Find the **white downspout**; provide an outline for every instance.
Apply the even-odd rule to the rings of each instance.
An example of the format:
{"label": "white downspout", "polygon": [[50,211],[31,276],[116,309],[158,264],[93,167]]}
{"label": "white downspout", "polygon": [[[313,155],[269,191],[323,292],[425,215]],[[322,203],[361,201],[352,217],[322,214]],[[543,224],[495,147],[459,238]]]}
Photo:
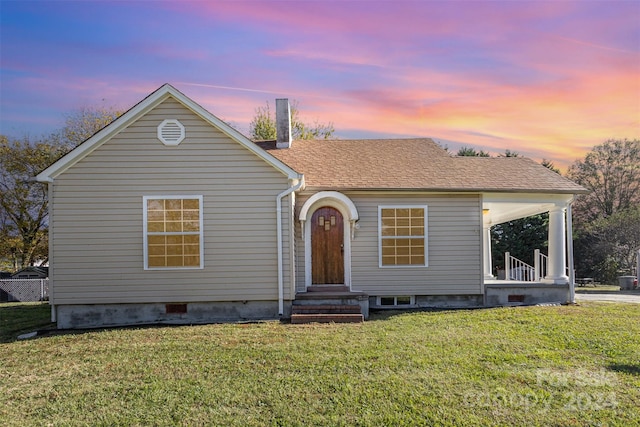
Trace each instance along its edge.
{"label": "white downspout", "polygon": [[301,177],[297,184],[294,185],[276,196],[277,223],[277,242],[278,276],[278,313],[281,317],[284,313],[284,281],[283,274],[284,270],[282,249],[283,251],[282,224],[282,199],[292,193],[300,189],[304,184],[304,177]]}
{"label": "white downspout", "polygon": [[575,198],[575,197],[567,204],[566,215],[566,222],[567,244],[567,249],[569,272],[569,286],[570,298],[569,302],[572,304],[575,304],[575,274],[574,261],[572,227],[572,204]]}
{"label": "white downspout", "polygon": [[53,218],[52,214],[53,208],[53,179],[47,181],[48,214],[48,234],[49,268],[48,272],[49,280],[49,302],[51,309],[51,323],[57,323],[57,310],[54,297],[55,289],[53,276],[55,265],[54,258]]}

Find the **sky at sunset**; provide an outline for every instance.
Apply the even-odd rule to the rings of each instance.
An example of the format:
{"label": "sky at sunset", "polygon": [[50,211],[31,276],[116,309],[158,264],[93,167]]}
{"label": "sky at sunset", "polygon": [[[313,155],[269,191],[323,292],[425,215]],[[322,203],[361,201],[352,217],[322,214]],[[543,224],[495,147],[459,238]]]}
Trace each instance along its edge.
{"label": "sky at sunset", "polygon": [[430,137],[455,151],[461,146],[470,146],[497,154],[509,149],[538,160],[546,158],[563,168],[608,138],[640,138],[640,1],[198,1],[0,1],[0,135],[37,137],[63,127],[65,116],[83,107],[114,107],[126,110],[166,82],[171,84],[218,117],[246,133],[256,108],[281,96],[298,101],[303,121],[333,122],[339,138]]}

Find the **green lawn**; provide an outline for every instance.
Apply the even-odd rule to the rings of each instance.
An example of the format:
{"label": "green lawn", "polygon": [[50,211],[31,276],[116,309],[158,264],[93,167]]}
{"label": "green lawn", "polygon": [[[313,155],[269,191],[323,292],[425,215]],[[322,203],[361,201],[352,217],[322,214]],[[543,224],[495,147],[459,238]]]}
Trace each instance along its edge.
{"label": "green lawn", "polygon": [[620,292],[620,286],[615,285],[606,285],[598,284],[596,285],[587,285],[581,286],[575,285],[575,292],[578,293],[601,292]]}
{"label": "green lawn", "polygon": [[35,331],[55,327],[50,323],[51,313],[50,306],[46,303],[2,303],[0,306],[0,343],[2,343],[15,340],[18,335]]}
{"label": "green lawn", "polygon": [[[567,426],[597,425],[640,426],[640,305],[584,303],[578,306],[529,307],[447,311],[376,313],[364,324],[292,325],[276,322],[170,327],[123,328],[48,335],[25,341],[4,340],[0,345],[0,425],[200,425],[277,426],[354,425],[375,426],[408,425],[546,425]],[[41,317],[32,324],[46,325],[48,312],[29,305],[20,308],[0,306],[2,337],[23,331],[22,326],[12,326],[11,318],[24,325],[29,314]]]}

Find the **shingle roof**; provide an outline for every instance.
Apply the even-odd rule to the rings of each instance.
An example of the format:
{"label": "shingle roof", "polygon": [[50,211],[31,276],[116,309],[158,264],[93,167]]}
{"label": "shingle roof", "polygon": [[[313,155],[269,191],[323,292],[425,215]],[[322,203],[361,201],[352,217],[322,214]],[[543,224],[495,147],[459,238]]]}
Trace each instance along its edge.
{"label": "shingle roof", "polygon": [[304,174],[306,186],[311,188],[353,190],[358,189],[373,190],[377,189],[446,191],[521,192],[565,193],[575,194],[585,192],[584,188],[529,159],[518,157],[497,157],[493,158],[452,156],[432,140],[426,139],[316,140],[294,141],[289,149],[276,149],[273,141],[257,142],[259,146],[296,171]]}

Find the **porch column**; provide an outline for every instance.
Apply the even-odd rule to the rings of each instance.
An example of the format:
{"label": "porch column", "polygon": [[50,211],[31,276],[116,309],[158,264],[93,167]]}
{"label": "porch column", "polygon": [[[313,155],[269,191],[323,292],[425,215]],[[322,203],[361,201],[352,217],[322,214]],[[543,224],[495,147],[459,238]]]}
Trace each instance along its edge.
{"label": "porch column", "polygon": [[554,284],[567,284],[569,279],[566,273],[566,243],[565,210],[563,206],[556,206],[549,211],[548,242],[549,247],[548,264],[548,273],[542,282]]}
{"label": "porch column", "polygon": [[482,236],[483,240],[483,254],[484,276],[484,280],[492,280],[496,278],[492,273],[492,266],[491,243],[491,239],[490,224],[483,224],[483,232]]}

